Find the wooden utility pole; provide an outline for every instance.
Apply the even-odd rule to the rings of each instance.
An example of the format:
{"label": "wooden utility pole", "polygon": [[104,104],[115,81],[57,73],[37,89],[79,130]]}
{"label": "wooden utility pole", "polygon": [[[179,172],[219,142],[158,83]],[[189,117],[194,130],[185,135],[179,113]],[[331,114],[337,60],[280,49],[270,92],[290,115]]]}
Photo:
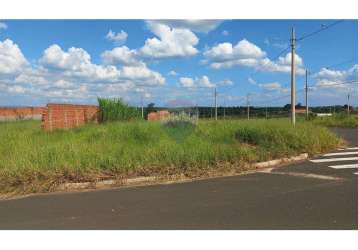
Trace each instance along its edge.
{"label": "wooden utility pole", "polygon": [[295,111],[296,96],[295,83],[295,44],[296,40],[295,36],[295,32],[294,28],[292,28],[291,35],[291,121],[294,127],[296,122]]}
{"label": "wooden utility pole", "polygon": [[305,98],[306,114],[306,118],[308,121],[308,113],[309,115],[308,110],[308,71],[306,68],[305,75]]}

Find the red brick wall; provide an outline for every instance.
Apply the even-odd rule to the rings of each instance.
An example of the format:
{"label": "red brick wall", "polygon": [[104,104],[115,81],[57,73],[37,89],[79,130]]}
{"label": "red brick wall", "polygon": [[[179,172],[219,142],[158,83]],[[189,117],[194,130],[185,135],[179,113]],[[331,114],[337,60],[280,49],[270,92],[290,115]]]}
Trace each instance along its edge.
{"label": "red brick wall", "polygon": [[45,110],[42,115],[42,128],[45,130],[60,129],[64,129],[77,127],[91,121],[96,122],[98,121],[98,107],[93,105],[83,105],[61,104],[48,104]]}
{"label": "red brick wall", "polygon": [[163,120],[168,117],[169,117],[170,113],[166,110],[161,110],[163,111],[151,112],[149,113],[147,117],[148,121],[158,121]]}
{"label": "red brick wall", "polygon": [[29,119],[33,119],[40,120],[42,114],[46,108],[44,107],[13,107],[15,108],[9,107],[0,107],[0,121],[3,120],[12,120]]}

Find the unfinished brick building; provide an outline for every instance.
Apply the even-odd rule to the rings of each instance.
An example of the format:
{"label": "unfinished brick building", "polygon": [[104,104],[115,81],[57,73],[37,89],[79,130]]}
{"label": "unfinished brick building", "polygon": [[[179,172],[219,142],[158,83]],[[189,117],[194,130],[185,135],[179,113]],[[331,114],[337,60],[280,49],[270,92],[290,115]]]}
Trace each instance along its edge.
{"label": "unfinished brick building", "polygon": [[49,103],[46,107],[42,115],[42,127],[44,130],[63,129],[67,129],[77,127],[89,122],[98,122],[98,113],[99,109],[98,106],[92,105],[81,105],[67,104],[63,104]]}

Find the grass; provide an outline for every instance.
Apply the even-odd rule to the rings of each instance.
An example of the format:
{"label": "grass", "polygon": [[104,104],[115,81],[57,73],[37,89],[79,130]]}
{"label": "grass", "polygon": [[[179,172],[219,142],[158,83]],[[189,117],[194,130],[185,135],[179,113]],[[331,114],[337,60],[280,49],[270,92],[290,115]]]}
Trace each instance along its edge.
{"label": "grass", "polygon": [[61,183],[75,181],[94,181],[100,179],[159,174],[165,175],[172,174],[198,175],[225,165],[231,168],[244,168],[250,163],[286,156],[296,155],[305,152],[315,154],[336,148],[341,142],[338,138],[327,129],[308,122],[300,122],[294,129],[285,118],[278,120],[235,120],[214,122],[202,120],[196,125],[167,126],[159,122],[134,121],[130,122],[110,122],[98,125],[90,124],[71,130],[59,130],[51,132],[42,132],[38,121],[21,121],[0,123],[0,192],[26,192],[49,191]]}
{"label": "grass", "polygon": [[356,115],[352,115],[348,116],[345,114],[338,114],[331,117],[317,117],[312,120],[313,123],[319,125],[327,126],[328,127],[339,127],[354,128],[358,128],[358,116]]}
{"label": "grass", "polygon": [[118,121],[125,121],[138,119],[142,116],[140,116],[140,112],[136,107],[132,107],[130,106],[121,99],[119,98],[109,99],[111,98],[98,98],[99,108],[100,109],[99,116],[101,122]]}

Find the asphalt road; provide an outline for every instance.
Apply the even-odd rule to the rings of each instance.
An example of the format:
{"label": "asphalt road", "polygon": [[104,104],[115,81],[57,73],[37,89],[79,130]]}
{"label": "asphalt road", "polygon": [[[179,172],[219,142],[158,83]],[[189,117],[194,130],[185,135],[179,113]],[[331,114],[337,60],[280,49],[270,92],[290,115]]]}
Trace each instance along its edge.
{"label": "asphalt road", "polygon": [[358,149],[353,148],[358,145],[358,129],[337,129],[336,132],[351,142],[350,149],[336,151],[337,155],[322,156],[297,164],[268,171],[240,176],[219,178],[178,184],[160,185],[76,193],[40,195],[14,200],[0,201],[0,229],[358,229],[358,178],[356,164],[358,164]]}

